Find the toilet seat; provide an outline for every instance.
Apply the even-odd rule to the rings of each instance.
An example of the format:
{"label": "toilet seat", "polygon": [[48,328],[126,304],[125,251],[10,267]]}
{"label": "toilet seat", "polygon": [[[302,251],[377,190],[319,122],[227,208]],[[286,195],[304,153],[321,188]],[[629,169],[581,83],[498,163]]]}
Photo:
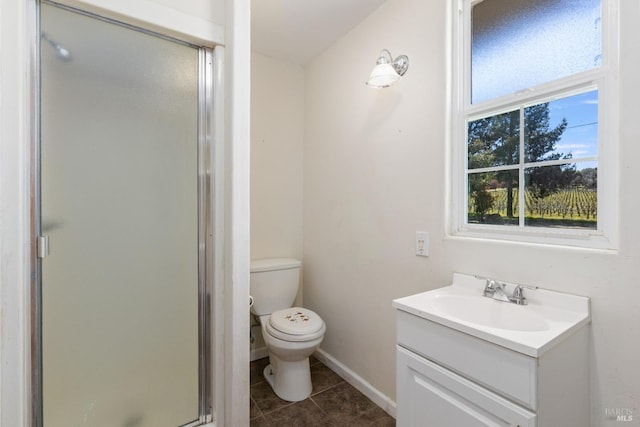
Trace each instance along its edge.
{"label": "toilet seat", "polygon": [[295,342],[310,341],[316,339],[324,334],[326,327],[324,322],[321,317],[311,310],[299,307],[293,307],[285,309],[279,310],[272,313],[266,325],[267,332],[272,336],[281,340]]}

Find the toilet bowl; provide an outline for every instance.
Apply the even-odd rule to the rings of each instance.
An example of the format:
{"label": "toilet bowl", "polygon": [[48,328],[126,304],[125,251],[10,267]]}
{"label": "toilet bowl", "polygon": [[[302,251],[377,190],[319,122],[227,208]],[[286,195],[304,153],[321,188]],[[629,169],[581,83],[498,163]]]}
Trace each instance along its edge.
{"label": "toilet bowl", "polygon": [[[263,335],[269,354],[270,362],[263,372],[265,378],[275,392],[281,399],[294,402],[308,398],[312,390],[309,361],[309,356],[318,348],[324,337],[326,326],[322,320],[317,314],[310,310],[298,307],[280,310],[269,315],[261,316],[260,320]],[[290,317],[303,317],[309,320],[303,320],[299,322],[291,322]]]}
{"label": "toilet bowl", "polygon": [[318,348],[324,337],[326,326],[321,317],[311,310],[300,307],[292,307],[299,287],[300,260],[284,258],[252,261],[250,286],[253,301],[252,312],[259,320],[263,336],[269,355],[270,363],[263,371],[265,378],[276,394],[282,399],[293,402],[300,401],[308,398],[312,390],[309,361],[309,356]]}

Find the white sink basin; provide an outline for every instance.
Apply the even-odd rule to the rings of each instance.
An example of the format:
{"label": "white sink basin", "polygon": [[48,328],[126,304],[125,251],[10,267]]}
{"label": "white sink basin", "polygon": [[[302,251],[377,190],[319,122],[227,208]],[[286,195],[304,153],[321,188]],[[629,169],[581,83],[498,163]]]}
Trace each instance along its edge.
{"label": "white sink basin", "polygon": [[457,295],[438,295],[434,297],[433,306],[434,310],[442,316],[447,317],[469,323],[473,323],[491,328],[525,332],[549,330],[550,325],[539,313],[529,310],[525,307],[484,297]]}
{"label": "white sink basin", "polygon": [[[395,300],[392,305],[396,308],[525,354],[537,357],[581,327],[590,322],[590,309],[589,298],[540,289],[524,289],[528,304],[522,305],[499,301],[483,296],[485,280],[469,275],[454,273],[453,285]],[[512,291],[514,284],[507,284],[508,292]]]}

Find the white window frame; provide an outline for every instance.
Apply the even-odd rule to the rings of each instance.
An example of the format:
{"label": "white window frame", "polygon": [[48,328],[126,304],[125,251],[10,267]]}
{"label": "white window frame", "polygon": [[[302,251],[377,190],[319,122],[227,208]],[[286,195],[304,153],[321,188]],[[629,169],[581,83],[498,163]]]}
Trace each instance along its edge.
{"label": "white window frame", "polygon": [[[577,247],[608,250],[616,250],[618,243],[618,223],[617,216],[619,203],[618,192],[618,33],[619,24],[618,0],[601,0],[602,10],[602,62],[600,67],[572,75],[493,99],[471,104],[471,7],[484,0],[452,0],[451,69],[451,131],[450,135],[451,153],[450,220],[449,232],[451,236]],[[480,224],[470,224],[467,220],[467,121],[502,113],[568,96],[593,89],[598,89],[598,210],[597,229],[566,229]],[[519,165],[521,176],[523,172],[523,166]],[[568,160],[562,163],[572,163]]]}

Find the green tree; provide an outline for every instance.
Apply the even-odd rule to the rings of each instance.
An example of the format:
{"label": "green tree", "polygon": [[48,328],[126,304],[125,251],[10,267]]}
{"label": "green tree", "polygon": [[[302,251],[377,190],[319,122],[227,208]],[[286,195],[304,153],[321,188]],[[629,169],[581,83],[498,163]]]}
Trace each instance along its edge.
{"label": "green tree", "polygon": [[493,207],[494,203],[493,195],[488,190],[489,184],[487,180],[479,177],[477,177],[470,182],[470,193],[474,206],[474,210],[476,213],[480,222],[485,222],[486,218],[485,214]]}
{"label": "green tree", "polygon": [[[468,124],[468,164],[470,169],[513,165],[514,169],[506,169],[494,172],[494,176],[505,189],[507,198],[506,211],[509,218],[513,217],[515,189],[518,185],[518,166],[520,159],[520,131],[524,132],[524,158],[526,162],[535,162],[565,158],[571,158],[571,154],[554,153],[556,145],[567,126],[566,118],[553,128],[550,127],[549,103],[543,103],[524,109],[524,129],[521,130],[520,111],[518,110],[476,120]],[[527,176],[529,188],[534,190],[539,195],[549,191],[554,191],[565,182],[571,183],[575,169],[567,166],[550,166],[530,169]],[[481,190],[484,179],[478,174],[471,174],[469,180],[471,195],[475,202],[477,197],[482,197]]]}
{"label": "green tree", "polygon": [[[470,169],[500,166],[516,165],[519,161],[519,110],[480,119],[469,123],[468,132],[468,163]],[[518,170],[503,170],[495,173],[495,178],[505,186],[507,197],[507,217],[513,217],[513,207],[514,185],[517,186]],[[471,195],[476,198],[482,182],[470,182],[471,187],[477,190]],[[476,176],[472,175],[470,181],[480,179]]]}
{"label": "green tree", "polygon": [[584,185],[587,189],[597,189],[597,168],[586,168],[579,172],[582,178]]}
{"label": "green tree", "polygon": [[[549,110],[548,103],[543,103],[525,109],[525,148],[524,153],[526,162],[538,162],[548,160],[571,159],[571,153],[566,154],[553,152],[567,126],[567,122],[564,118],[554,129],[549,128]],[[528,189],[534,197],[542,198],[562,188],[569,186],[575,177],[576,171],[574,165],[558,165],[530,169],[527,175],[528,181]]]}

